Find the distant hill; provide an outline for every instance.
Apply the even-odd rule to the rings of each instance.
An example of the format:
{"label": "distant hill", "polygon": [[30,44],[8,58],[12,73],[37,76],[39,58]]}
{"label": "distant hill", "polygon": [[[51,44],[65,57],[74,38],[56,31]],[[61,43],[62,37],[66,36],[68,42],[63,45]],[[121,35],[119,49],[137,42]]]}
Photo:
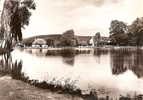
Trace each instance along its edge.
{"label": "distant hill", "polygon": [[[33,43],[35,39],[42,39],[47,40],[45,41],[52,40],[58,42],[64,41],[63,40],[63,34],[55,34],[51,35],[40,35],[27,38],[23,39],[22,43],[26,45],[30,45],[29,46],[33,44],[31,43]],[[88,45],[88,43],[91,38],[91,36],[80,36],[74,35],[74,40],[78,41],[79,45],[80,44]],[[73,37],[68,37],[68,39],[72,38]]]}
{"label": "distant hill", "polygon": [[[46,41],[46,42],[47,45],[52,46],[75,46],[80,45],[80,46],[84,45],[85,46],[89,45],[89,42],[92,37],[90,36],[79,36],[75,35],[74,30],[70,29],[72,30],[68,30],[66,31],[62,34],[45,35],[40,35],[27,38],[23,39],[22,43],[25,45],[30,46],[34,43],[38,43],[38,42],[42,41]],[[40,40],[40,41],[36,41],[39,40]],[[45,43],[45,42],[42,42],[44,43]]]}
{"label": "distant hill", "polygon": [[56,40],[60,39],[62,35],[60,34],[55,34],[53,35],[40,35],[27,38],[23,39],[22,43],[27,45],[31,45],[35,39],[43,39],[47,41],[49,39]]}

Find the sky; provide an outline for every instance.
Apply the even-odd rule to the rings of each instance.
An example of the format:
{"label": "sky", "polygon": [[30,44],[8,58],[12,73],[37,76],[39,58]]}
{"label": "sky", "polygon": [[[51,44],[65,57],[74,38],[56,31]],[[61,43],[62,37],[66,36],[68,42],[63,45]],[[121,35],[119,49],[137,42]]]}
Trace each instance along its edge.
{"label": "sky", "polygon": [[89,35],[91,36],[96,34],[96,32],[100,32],[102,36],[108,36],[109,32],[110,22],[115,19],[123,21],[129,24],[138,17],[142,17],[143,15],[143,0],[35,0],[37,7],[37,8],[32,14],[29,26],[24,29],[23,32],[24,37],[27,37],[35,35],[48,34],[61,34],[65,31],[70,29],[74,29],[76,35]]}

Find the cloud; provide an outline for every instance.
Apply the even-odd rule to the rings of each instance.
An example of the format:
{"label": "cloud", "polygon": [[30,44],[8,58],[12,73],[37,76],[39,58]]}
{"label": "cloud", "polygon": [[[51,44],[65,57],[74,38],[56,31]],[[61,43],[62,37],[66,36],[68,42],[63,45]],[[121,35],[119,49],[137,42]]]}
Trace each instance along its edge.
{"label": "cloud", "polygon": [[117,4],[122,2],[126,0],[64,0],[64,2],[68,2],[72,4],[78,4],[79,6],[84,4],[85,5],[93,5],[99,7],[109,3],[112,4],[110,3],[115,4]]}
{"label": "cloud", "polygon": [[30,24],[24,32],[28,36],[32,35],[45,34],[51,34],[60,33],[64,32],[64,31],[72,28],[75,30],[76,34],[83,35],[93,35],[97,32],[100,31],[104,35],[108,36],[109,27],[111,20],[117,19],[125,22],[130,23],[138,17],[142,17],[143,15],[143,0],[36,0],[37,4],[37,9],[33,13],[30,22]]}
{"label": "cloud", "polygon": [[81,2],[92,4],[97,5],[95,6],[100,6],[104,4],[106,0],[81,0]]}

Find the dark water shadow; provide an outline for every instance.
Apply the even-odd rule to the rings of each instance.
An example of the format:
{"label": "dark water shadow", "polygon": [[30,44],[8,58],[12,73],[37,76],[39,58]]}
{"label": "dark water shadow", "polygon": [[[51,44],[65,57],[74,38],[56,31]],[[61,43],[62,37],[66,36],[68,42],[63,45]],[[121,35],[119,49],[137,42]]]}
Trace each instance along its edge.
{"label": "dark water shadow", "polygon": [[59,52],[61,52],[60,55],[60,57],[61,55],[64,63],[69,65],[74,66],[75,58],[76,54],[75,50],[70,49],[66,49],[61,51]]}
{"label": "dark water shadow", "polygon": [[[58,56],[62,57],[64,63],[69,65],[74,66],[75,60],[75,56],[79,55],[80,54],[89,54],[92,52],[89,50],[76,50],[73,48],[69,48],[65,49],[55,50],[41,49],[31,49],[25,52],[36,55],[38,57],[51,57],[49,56],[54,57],[60,57]],[[34,50],[38,52],[33,52]]]}
{"label": "dark water shadow", "polygon": [[108,54],[110,51],[110,49],[104,48],[94,48],[94,56],[100,57],[102,55],[108,55]]}
{"label": "dark water shadow", "polygon": [[100,64],[101,64],[101,60],[102,60],[101,56],[108,55],[110,51],[110,49],[104,48],[94,48],[94,52],[93,55],[96,59],[96,62]]}
{"label": "dark water shadow", "polygon": [[139,49],[134,50],[128,49],[120,49],[116,50],[112,49],[110,54],[111,58],[111,61],[112,73],[116,75],[121,74],[127,71],[127,70],[131,70],[132,71],[136,74],[138,78],[143,77],[143,50]]}

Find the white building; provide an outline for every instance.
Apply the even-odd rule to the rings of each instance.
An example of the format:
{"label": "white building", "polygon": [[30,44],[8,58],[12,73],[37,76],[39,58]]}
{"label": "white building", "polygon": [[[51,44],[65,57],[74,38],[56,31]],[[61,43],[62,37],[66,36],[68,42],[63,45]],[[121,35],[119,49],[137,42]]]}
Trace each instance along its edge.
{"label": "white building", "polygon": [[32,44],[32,47],[37,48],[39,48],[45,46],[47,44],[46,40],[38,38],[37,40],[36,38]]}
{"label": "white building", "polygon": [[90,40],[89,42],[93,48],[95,46],[94,39],[94,35]]}

